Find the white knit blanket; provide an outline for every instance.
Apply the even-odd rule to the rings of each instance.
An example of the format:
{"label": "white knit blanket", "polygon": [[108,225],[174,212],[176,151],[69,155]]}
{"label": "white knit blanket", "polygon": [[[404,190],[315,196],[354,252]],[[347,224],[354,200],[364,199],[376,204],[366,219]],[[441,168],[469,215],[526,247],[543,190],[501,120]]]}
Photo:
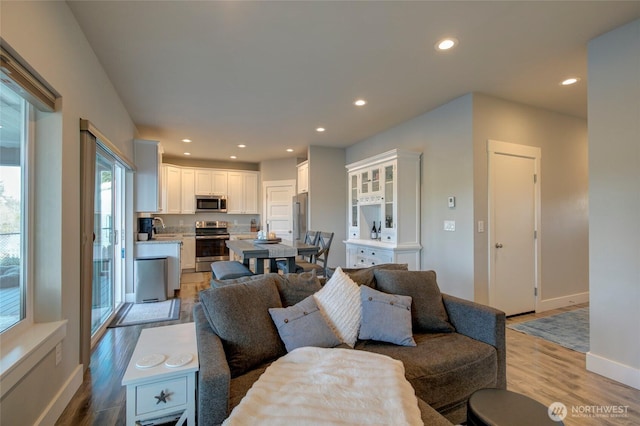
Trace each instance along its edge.
{"label": "white knit blanket", "polygon": [[396,425],[423,425],[414,390],[405,378],[403,363],[386,356],[357,350],[303,347],[295,350],[271,364],[234,409],[223,425],[353,425],[357,424]]}

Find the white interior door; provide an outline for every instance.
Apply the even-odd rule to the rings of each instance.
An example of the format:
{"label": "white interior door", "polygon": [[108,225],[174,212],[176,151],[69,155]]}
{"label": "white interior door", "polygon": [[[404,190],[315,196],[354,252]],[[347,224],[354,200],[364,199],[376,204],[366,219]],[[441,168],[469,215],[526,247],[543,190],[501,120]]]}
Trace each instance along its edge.
{"label": "white interior door", "polygon": [[288,240],[292,239],[293,224],[292,209],[292,201],[295,194],[295,180],[288,181],[272,181],[264,182],[264,189],[263,193],[265,197],[263,205],[265,206],[265,220],[269,227],[269,231],[276,233],[276,237]]}
{"label": "white interior door", "polygon": [[537,188],[538,174],[539,148],[527,147],[519,145],[500,143],[492,145],[490,140],[490,144],[494,149],[489,151],[490,236],[489,240],[490,276],[490,305],[503,311],[508,315],[534,311],[536,304],[538,268],[537,236],[538,224],[538,193]]}

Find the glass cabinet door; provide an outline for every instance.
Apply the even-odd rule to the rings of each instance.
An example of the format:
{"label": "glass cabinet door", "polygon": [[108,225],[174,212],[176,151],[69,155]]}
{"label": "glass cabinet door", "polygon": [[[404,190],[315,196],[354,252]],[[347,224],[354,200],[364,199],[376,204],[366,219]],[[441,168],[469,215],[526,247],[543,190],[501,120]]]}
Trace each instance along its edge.
{"label": "glass cabinet door", "polygon": [[395,197],[394,190],[394,174],[395,164],[389,164],[384,166],[384,220],[383,222],[385,230],[390,230],[395,227],[394,206]]}
{"label": "glass cabinet door", "polygon": [[368,171],[363,171],[360,176],[361,192],[362,195],[368,195],[369,193],[369,183],[370,185],[369,171],[367,170]]}
{"label": "glass cabinet door", "polygon": [[351,197],[350,204],[351,211],[350,226],[353,227],[358,227],[358,175],[354,173],[350,178],[351,182],[350,183],[350,199]]}
{"label": "glass cabinet door", "polygon": [[371,191],[372,193],[376,193],[381,191],[380,174],[380,168],[375,168],[371,169]]}

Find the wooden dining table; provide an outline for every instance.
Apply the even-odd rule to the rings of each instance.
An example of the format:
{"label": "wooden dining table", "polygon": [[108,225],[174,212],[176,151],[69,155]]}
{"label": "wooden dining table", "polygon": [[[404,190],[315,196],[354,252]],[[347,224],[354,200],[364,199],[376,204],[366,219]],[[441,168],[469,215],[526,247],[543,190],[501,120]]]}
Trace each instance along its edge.
{"label": "wooden dining table", "polygon": [[294,272],[296,268],[295,256],[309,256],[317,254],[320,250],[320,246],[306,244],[301,241],[282,240],[276,243],[262,243],[256,240],[227,240],[226,244],[228,248],[241,258],[242,263],[249,268],[251,258],[256,260],[254,274],[264,274],[264,260],[270,260],[270,272],[277,272],[276,260],[283,259],[287,261],[288,271]]}

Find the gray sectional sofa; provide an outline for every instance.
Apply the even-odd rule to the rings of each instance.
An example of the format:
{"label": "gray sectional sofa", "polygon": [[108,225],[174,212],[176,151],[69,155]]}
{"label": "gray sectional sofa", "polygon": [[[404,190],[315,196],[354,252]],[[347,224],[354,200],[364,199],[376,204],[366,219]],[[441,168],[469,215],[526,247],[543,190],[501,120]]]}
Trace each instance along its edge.
{"label": "gray sectional sofa", "polygon": [[[401,346],[373,340],[358,340],[353,349],[384,354],[403,362],[407,379],[415,390],[423,420],[426,426],[466,422],[466,403],[472,392],[482,388],[506,388],[505,316],[502,311],[440,293],[437,287],[434,271],[406,271],[406,265],[391,264],[359,270],[344,270],[355,282],[381,291],[412,296],[411,318],[416,346]],[[212,288],[202,291],[193,311],[197,334],[200,368],[198,380],[198,424],[203,425],[221,424],[248,391],[251,386],[274,360],[287,353],[268,312],[269,308],[292,306],[320,289],[323,283],[310,273],[281,275],[271,274],[221,281],[212,281]],[[443,307],[434,330],[432,314]]]}

